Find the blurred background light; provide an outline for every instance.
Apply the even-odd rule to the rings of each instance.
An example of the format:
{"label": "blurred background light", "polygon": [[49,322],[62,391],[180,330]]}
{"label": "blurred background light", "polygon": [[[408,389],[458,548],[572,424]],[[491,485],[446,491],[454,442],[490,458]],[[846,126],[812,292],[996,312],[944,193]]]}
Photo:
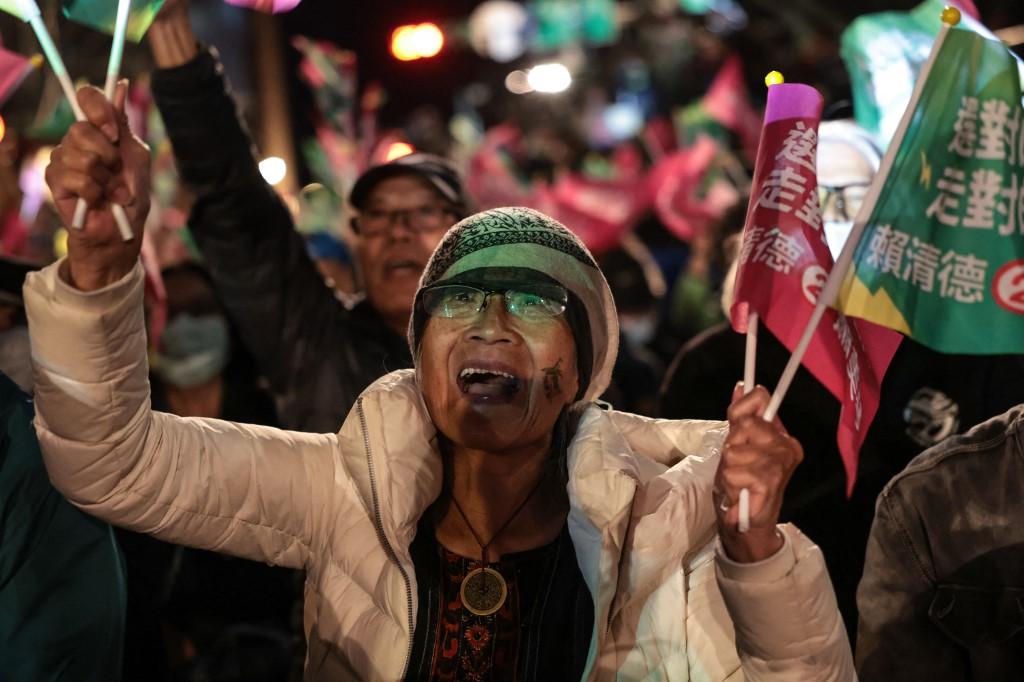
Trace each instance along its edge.
{"label": "blurred background light", "polygon": [[545,93],[558,93],[567,90],[571,84],[572,79],[568,70],[563,64],[557,63],[535,65],[527,74],[527,82],[535,91]]}
{"label": "blurred background light", "polygon": [[287,174],[287,167],[286,163],[282,158],[273,156],[266,158],[259,162],[259,170],[265,181],[271,185],[276,185],[284,180]]}
{"label": "blurred background light", "polygon": [[409,155],[415,151],[413,147],[407,143],[403,142],[393,142],[388,147],[384,157],[384,162],[389,162],[401,157]]}

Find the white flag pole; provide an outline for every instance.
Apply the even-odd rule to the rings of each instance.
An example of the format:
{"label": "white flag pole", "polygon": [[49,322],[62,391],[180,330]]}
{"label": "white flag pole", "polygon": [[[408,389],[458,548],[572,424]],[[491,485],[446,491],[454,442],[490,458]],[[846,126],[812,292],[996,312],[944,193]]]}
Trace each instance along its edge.
{"label": "white flag pole", "polygon": [[787,392],[827,306],[833,305],[841,287],[852,264],[853,254],[866,228],[866,222],[886,181],[899,148],[905,136],[927,80],[942,44],[950,28],[960,22],[960,11],[948,6],[942,13],[942,25],[928,58],[921,71],[909,102],[893,138],[884,156],[879,170],[873,179],[850,234],[825,284],[806,327],[783,372],[764,414],[764,419],[769,422],[774,418]]}
{"label": "white flag pole", "polygon": [[[748,317],[746,337],[743,389],[745,395],[750,393],[755,385],[757,338],[759,318],[757,312],[751,312]],[[738,505],[738,531],[743,534],[749,530],[749,491],[746,487],[740,490]]]}
{"label": "white flag pole", "polygon": [[[112,102],[114,96],[122,62],[125,37],[131,4],[131,0],[119,0],[115,21],[115,25],[104,90],[105,97]],[[120,205],[112,204],[111,209],[123,241],[129,241],[134,237],[131,225],[124,210]],[[77,202],[71,225],[77,229],[83,229],[87,213],[87,205],[84,199],[80,198]],[[84,116],[78,119],[83,120]]]}

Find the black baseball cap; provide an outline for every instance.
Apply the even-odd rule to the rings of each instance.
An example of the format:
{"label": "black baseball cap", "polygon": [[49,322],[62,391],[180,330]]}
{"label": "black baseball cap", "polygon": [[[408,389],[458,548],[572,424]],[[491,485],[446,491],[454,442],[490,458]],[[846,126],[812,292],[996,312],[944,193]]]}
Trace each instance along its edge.
{"label": "black baseball cap", "polygon": [[464,216],[467,211],[469,203],[465,195],[463,185],[455,168],[448,160],[436,155],[424,153],[411,153],[389,162],[371,167],[358,178],[350,194],[349,201],[356,209],[362,209],[374,187],[381,182],[392,177],[411,174],[423,178],[445,199],[455,205],[460,218]]}

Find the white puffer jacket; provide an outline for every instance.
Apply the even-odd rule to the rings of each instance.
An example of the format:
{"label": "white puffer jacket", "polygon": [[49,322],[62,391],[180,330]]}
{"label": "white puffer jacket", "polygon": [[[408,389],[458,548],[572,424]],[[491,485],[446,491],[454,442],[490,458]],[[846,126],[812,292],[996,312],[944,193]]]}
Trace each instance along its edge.
{"label": "white puffer jacket", "polygon": [[[306,680],[400,680],[405,670],[417,613],[415,576],[409,552],[419,517],[440,492],[442,475],[434,432],[411,370],[381,378],[363,394],[338,435],[312,435],[203,419],[184,419],[150,410],[140,268],[105,290],[84,294],[64,284],[55,265],[29,277],[24,291],[33,344],[39,437],[53,483],[76,505],[106,521],[169,541],[306,570],[305,629],[309,640]],[[710,490],[725,429],[721,422],[658,421],[589,407],[569,450],[569,529],[582,574],[593,595],[596,625],[589,656],[587,680],[851,680],[854,676],[849,647],[820,551],[794,528],[783,526],[786,544],[776,556],[754,565],[730,563],[715,548],[715,525]]]}

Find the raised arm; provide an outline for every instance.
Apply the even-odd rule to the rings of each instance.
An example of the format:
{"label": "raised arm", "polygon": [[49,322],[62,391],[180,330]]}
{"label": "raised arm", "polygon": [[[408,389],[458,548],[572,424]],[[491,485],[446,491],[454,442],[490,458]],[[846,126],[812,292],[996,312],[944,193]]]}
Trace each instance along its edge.
{"label": "raised arm", "polygon": [[215,51],[199,48],[188,20],[187,1],[168,2],[149,31],[148,38],[157,67],[152,79],[153,94],[170,139],[180,177],[196,198],[188,224],[202,253],[222,301],[276,395],[291,393],[302,380],[308,383],[311,366],[322,364],[325,354],[337,353],[345,338],[338,338],[338,328],[346,325],[350,316],[324,282],[307,255],[303,238],[295,231],[290,211],[261,176],[251,138],[240,117]]}
{"label": "raised arm", "polygon": [[[25,286],[26,308],[30,322],[38,411],[35,425],[53,484],[77,506],[110,522],[171,541],[292,567],[305,566],[313,538],[318,536],[316,509],[324,508],[331,493],[337,444],[334,436],[298,434],[213,420],[185,419],[151,411],[142,298],[142,271],[137,258],[149,198],[148,151],[130,132],[122,112],[125,87],[121,85],[113,109],[94,87],[80,90],[79,100],[90,122],[76,124],[54,152],[46,175],[62,218],[68,225],[77,197],[85,197],[91,206],[84,231],[70,230],[67,258],[30,277]],[[123,205],[134,225],[135,240],[122,242],[107,207],[111,200]]]}

